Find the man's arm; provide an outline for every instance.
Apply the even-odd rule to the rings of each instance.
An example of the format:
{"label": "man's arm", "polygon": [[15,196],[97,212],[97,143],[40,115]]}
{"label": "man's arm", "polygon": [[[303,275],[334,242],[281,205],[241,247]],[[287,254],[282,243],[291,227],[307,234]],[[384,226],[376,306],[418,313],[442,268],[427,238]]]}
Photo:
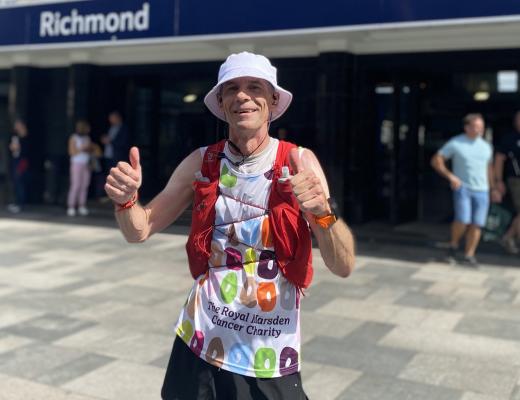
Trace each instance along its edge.
{"label": "man's arm", "polygon": [[[494,165],[494,181],[496,185],[497,190],[502,194],[500,195],[505,195],[506,191],[506,186],[503,180],[503,176],[504,166],[506,159],[506,155],[502,153],[497,152],[495,156]],[[490,181],[490,185],[493,185],[493,181]]]}
{"label": "man's arm", "polygon": [[292,188],[301,209],[304,213],[318,242],[320,252],[326,265],[332,273],[342,277],[348,277],[353,270],[355,263],[355,247],[353,235],[344,221],[339,218],[330,228],[323,228],[315,222],[314,217],[329,214],[331,210],[327,200],[329,196],[328,185],[321,165],[312,151],[306,149],[291,151],[291,161],[297,174],[291,178]]}
{"label": "man's arm", "polygon": [[451,188],[454,190],[458,189],[461,185],[460,179],[451,172],[446,166],[444,158],[440,153],[436,153],[431,160],[431,165],[438,174],[447,179],[450,183]]}
{"label": "man's arm", "polygon": [[[195,172],[200,170],[203,161],[198,149],[184,159],[175,170],[165,188],[147,205],[143,206],[138,203],[129,208],[120,210],[116,204],[116,219],[125,238],[130,242],[143,242],[153,234],[162,230],[175,221],[189,205],[193,198],[192,184],[195,177]],[[134,199],[141,184],[141,169],[138,150],[134,147],[130,151],[130,164],[120,161],[117,166],[111,170],[110,174],[107,178],[105,189],[110,198],[117,204],[124,204]]]}

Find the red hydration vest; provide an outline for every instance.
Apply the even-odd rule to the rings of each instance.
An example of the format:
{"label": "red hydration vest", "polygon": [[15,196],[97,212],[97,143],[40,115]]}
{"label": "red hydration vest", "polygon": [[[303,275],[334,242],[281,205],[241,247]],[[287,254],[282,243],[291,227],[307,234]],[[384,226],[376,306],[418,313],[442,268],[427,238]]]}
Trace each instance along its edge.
{"label": "red hydration vest", "polygon": [[[312,261],[312,243],[308,224],[301,214],[298,203],[292,192],[290,182],[279,181],[282,166],[288,166],[292,176],[293,172],[288,161],[289,151],[297,146],[291,143],[280,140],[275,163],[272,169],[272,184],[268,202],[270,233],[278,266],[286,279],[292,283],[300,290],[308,287],[311,283],[313,274]],[[215,204],[219,194],[220,160],[218,156],[224,149],[225,139],[208,147],[203,158],[201,170],[203,176],[209,178],[209,182],[193,181],[194,197],[191,230],[186,246],[190,270],[194,279],[207,272],[215,219]]]}

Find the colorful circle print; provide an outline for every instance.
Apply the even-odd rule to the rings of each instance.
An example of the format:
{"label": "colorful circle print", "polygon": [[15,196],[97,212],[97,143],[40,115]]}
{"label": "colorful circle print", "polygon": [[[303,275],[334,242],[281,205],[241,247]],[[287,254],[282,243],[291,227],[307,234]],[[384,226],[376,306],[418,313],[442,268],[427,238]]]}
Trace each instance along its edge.
{"label": "colorful circle print", "polygon": [[289,347],[285,347],[280,354],[280,367],[279,367],[281,375],[288,375],[297,372],[298,368],[298,352],[293,348]]}
{"label": "colorful circle print", "polygon": [[269,378],[273,376],[275,370],[276,358],[276,354],[273,348],[259,348],[255,354],[254,365],[256,376],[260,378]]}
{"label": "colorful circle print", "polygon": [[235,343],[231,348],[229,352],[228,360],[230,368],[233,372],[237,373],[242,374],[249,369],[252,357],[252,352],[248,346],[240,343]]}
{"label": "colorful circle print", "polygon": [[190,347],[193,352],[198,356],[199,356],[202,350],[204,343],[204,334],[200,331],[195,331],[195,333],[192,338],[190,343]]}
{"label": "colorful circle print", "polygon": [[229,272],[224,278],[220,286],[220,292],[223,303],[229,304],[235,299],[238,290],[237,285],[237,277],[235,272]]}

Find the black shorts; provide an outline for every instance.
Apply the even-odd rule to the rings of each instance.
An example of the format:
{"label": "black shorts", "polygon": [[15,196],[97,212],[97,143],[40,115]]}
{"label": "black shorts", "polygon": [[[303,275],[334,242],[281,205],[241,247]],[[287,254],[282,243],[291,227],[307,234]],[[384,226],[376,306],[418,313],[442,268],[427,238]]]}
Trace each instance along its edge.
{"label": "black shorts", "polygon": [[176,336],[168,365],[161,393],[163,400],[304,400],[308,400],[302,387],[300,372],[277,378],[257,378],[240,375],[216,367],[208,363],[194,354],[180,338]]}

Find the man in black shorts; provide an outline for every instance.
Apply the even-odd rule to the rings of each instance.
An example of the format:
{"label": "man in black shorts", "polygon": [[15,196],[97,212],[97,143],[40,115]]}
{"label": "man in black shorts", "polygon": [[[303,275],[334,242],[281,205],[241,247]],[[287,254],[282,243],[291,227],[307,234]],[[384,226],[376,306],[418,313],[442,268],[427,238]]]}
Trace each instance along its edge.
{"label": "man in black shorts", "polygon": [[502,239],[502,244],[508,253],[515,254],[519,254],[518,241],[520,238],[520,111],[517,111],[513,120],[514,131],[504,136],[496,148],[494,165],[496,182],[497,189],[503,197],[508,191],[516,214],[509,228]]}
{"label": "man in black shorts", "polygon": [[306,400],[300,378],[300,294],[310,285],[312,277],[311,229],[315,236],[325,264],[337,276],[348,277],[354,266],[354,239],[345,222],[337,216],[322,168],[313,152],[270,136],[269,125],[287,110],[293,95],[277,84],[276,70],[265,56],[245,52],[230,55],[220,68],[218,82],[204,99],[211,113],[229,125],[229,139],[193,151],[177,168],[165,188],[146,207],[137,203],[137,194],[142,178],[138,148],[130,149],[130,163],[120,162],[110,172],[104,189],[115,204],[115,216],[126,239],[131,242],[141,242],[174,222],[189,205],[193,204],[191,232],[186,246],[190,270],[194,283],[176,325],[176,336],[162,391],[162,398],[168,400],[213,400],[217,399],[266,400]]}

